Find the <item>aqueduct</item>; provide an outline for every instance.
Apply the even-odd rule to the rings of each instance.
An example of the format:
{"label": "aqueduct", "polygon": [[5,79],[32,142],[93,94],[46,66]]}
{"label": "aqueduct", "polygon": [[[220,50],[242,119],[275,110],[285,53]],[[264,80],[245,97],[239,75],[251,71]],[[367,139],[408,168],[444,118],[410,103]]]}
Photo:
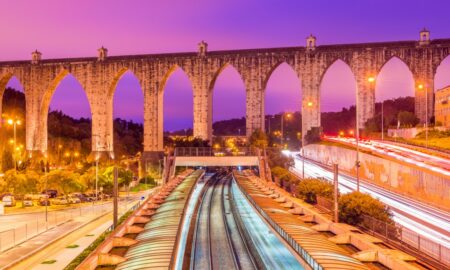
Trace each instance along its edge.
{"label": "aqueduct", "polygon": [[[92,150],[96,152],[113,152],[113,97],[117,82],[126,71],[131,71],[138,79],[144,94],[144,152],[161,151],[163,148],[163,89],[170,74],[178,67],[186,73],[192,84],[193,92],[194,136],[209,140],[212,135],[212,90],[216,79],[225,66],[232,65],[239,73],[246,89],[246,135],[250,134],[256,129],[264,129],[264,93],[268,79],[275,68],[282,63],[290,65],[300,79],[303,93],[302,102],[302,128],[304,133],[312,127],[320,126],[320,85],[323,75],[338,58],[348,64],[355,76],[357,88],[356,94],[359,128],[368,119],[374,115],[375,97],[375,82],[371,78],[375,78],[384,64],[394,57],[401,59],[409,68],[413,75],[415,82],[426,85],[426,90],[415,90],[415,112],[424,123],[427,107],[429,116],[433,114],[434,76],[437,68],[450,51],[450,39],[430,39],[429,31],[422,30],[418,41],[406,41],[316,46],[316,38],[311,35],[306,40],[306,46],[279,48],[218,51],[208,51],[206,43],[202,41],[197,52],[118,56],[108,56],[105,48],[99,48],[97,57],[57,59],[43,59],[38,51],[32,52],[32,61],[18,61],[0,62],[0,102],[6,86],[11,77],[15,76],[23,84],[26,101],[26,150],[31,151],[47,152],[47,119],[50,101],[54,91],[62,79],[70,73],[79,81],[85,91],[91,108],[92,120]],[[424,103],[428,99],[428,106]]]}

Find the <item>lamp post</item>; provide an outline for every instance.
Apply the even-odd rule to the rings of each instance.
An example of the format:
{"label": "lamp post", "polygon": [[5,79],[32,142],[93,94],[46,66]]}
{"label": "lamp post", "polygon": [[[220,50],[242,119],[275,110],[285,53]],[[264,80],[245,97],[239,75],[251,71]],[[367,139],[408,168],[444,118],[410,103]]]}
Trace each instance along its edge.
{"label": "lamp post", "polygon": [[[305,176],[305,168],[304,151],[305,151],[304,147],[306,146],[304,138],[304,134],[305,134],[303,130],[303,123],[302,126],[302,152],[302,177],[304,180]],[[308,101],[306,105],[307,105],[308,108],[311,108],[313,106],[313,102],[312,101]]]}
{"label": "lamp post", "polygon": [[381,140],[384,141],[384,99],[381,104],[381,127],[382,133]]}
{"label": "lamp post", "polygon": [[16,173],[17,171],[17,167],[16,156],[15,152],[17,151],[17,142],[16,144],[17,138],[16,133],[17,125],[21,125],[21,121],[17,119],[8,119],[7,122],[8,124],[13,126],[13,134],[14,138],[13,145],[13,154],[14,168]]}
{"label": "lamp post", "polygon": [[418,88],[421,92],[425,87],[425,103],[426,101],[425,108],[425,128],[426,144],[426,148],[428,148],[428,86],[426,85],[420,84],[419,83]]}
{"label": "lamp post", "polygon": [[281,144],[283,148],[284,142],[284,117],[286,114],[286,118],[289,119],[291,118],[292,114],[290,113],[285,114],[284,111],[281,115]]}

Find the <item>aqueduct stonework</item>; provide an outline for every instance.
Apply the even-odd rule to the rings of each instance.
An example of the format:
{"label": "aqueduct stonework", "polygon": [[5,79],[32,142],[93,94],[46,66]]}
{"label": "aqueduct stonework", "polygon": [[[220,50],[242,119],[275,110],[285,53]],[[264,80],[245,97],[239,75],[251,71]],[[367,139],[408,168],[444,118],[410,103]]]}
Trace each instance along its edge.
{"label": "aqueduct stonework", "polygon": [[[198,52],[119,56],[108,56],[105,48],[100,48],[97,57],[41,60],[41,54],[35,50],[32,55],[32,61],[20,61],[0,62],[0,98],[11,76],[16,76],[24,88],[26,101],[26,148],[30,151],[47,151],[47,118],[51,97],[60,82],[69,72],[79,81],[85,91],[91,108],[92,120],[92,151],[113,151],[113,96],[117,83],[123,74],[129,70],[137,77],[144,93],[144,151],[159,151],[163,149],[163,91],[167,79],[177,67],[181,68],[191,80],[193,92],[194,135],[209,140],[212,135],[212,90],[216,78],[227,65],[232,65],[240,74],[246,88],[246,131],[248,135],[256,129],[264,129],[264,93],[268,79],[275,68],[282,63],[290,65],[300,78],[303,93],[302,104],[302,120],[304,133],[312,127],[320,126],[320,84],[323,76],[329,66],[339,59],[348,64],[355,77],[359,127],[374,114],[375,94],[375,83],[367,79],[377,75],[384,64],[394,57],[401,59],[410,69],[416,82],[426,85],[426,90],[416,90],[416,113],[421,120],[425,121],[425,111],[427,106],[430,117],[433,113],[433,83],[436,69],[450,51],[450,39],[440,39],[430,40],[428,30],[422,30],[419,41],[408,41],[316,46],[316,39],[312,36],[308,37],[306,46],[281,48],[216,51],[207,51],[207,43],[200,42]],[[425,107],[425,99],[429,104]]]}

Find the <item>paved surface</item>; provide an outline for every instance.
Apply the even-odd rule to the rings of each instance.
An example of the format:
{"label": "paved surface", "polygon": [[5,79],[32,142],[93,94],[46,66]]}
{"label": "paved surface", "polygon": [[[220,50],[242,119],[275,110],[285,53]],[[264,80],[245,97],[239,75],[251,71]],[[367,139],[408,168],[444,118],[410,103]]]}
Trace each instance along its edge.
{"label": "paved surface", "polygon": [[[58,267],[53,269],[63,269],[59,265],[66,265],[76,257],[82,250],[81,246],[85,245],[87,246],[89,241],[94,241],[96,237],[92,239],[86,239],[80,242],[82,244],[78,249],[64,250],[66,246],[71,245],[74,240],[82,237],[79,232],[85,232],[85,230],[91,230],[107,227],[107,221],[112,219],[111,215],[96,211],[82,216],[78,216],[61,225],[57,226],[30,239],[0,254],[0,269],[4,269],[7,266],[12,264],[16,265],[11,269],[33,269],[46,260],[58,257],[57,263]],[[119,213],[121,214],[138,201],[141,197],[147,193],[140,193],[130,197],[130,201],[122,200],[119,206]],[[37,214],[42,215],[42,213],[29,213],[29,215],[35,215]],[[26,217],[20,213],[19,218]],[[3,217],[15,217],[15,215]],[[111,212],[112,208],[105,213]],[[106,207],[109,205],[104,205],[101,207]],[[26,266],[22,267],[23,262]],[[94,235],[97,231],[93,231]],[[74,239],[74,235],[78,235]]]}
{"label": "paved surface", "polygon": [[[391,192],[369,183],[361,181],[360,186],[361,192],[368,193],[390,207],[393,213],[395,221],[399,224],[446,247],[450,247],[450,213],[430,206],[407,197]],[[321,177],[333,182],[333,174],[330,168],[312,161],[305,160],[305,177],[312,177],[316,178]],[[341,173],[339,176],[339,187],[341,192],[345,193],[350,192],[356,189],[356,178]],[[301,158],[296,157],[294,170],[298,175],[302,176],[302,163]]]}
{"label": "paved surface", "polygon": [[[102,233],[112,224],[112,214],[107,214],[102,217],[97,219],[90,223],[75,230],[64,237],[42,249],[31,257],[10,268],[12,270],[30,269],[35,270],[61,270],[66,266],[86,248]],[[52,264],[42,264],[43,261],[56,260],[56,262]],[[66,248],[71,245],[79,245],[75,248]]]}
{"label": "paved surface", "polygon": [[[79,217],[72,221],[56,227],[33,238],[19,245],[0,254],[0,269],[2,269],[11,263],[20,260],[29,254],[37,251],[41,249],[46,245],[65,234],[76,229],[90,221],[92,217],[85,216],[83,217]],[[26,267],[21,269],[27,269]]]}

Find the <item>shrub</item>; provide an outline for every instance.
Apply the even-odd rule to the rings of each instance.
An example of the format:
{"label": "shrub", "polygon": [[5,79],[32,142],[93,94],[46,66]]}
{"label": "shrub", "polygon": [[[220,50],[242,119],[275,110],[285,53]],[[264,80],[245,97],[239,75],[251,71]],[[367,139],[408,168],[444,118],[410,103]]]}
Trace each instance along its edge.
{"label": "shrub", "polygon": [[324,198],[332,199],[333,193],[333,185],[329,182],[325,180],[315,179],[304,179],[298,183],[296,188],[297,196],[305,201],[305,202],[313,204],[317,203],[317,196],[326,197]]}
{"label": "shrub", "polygon": [[392,215],[388,207],[379,201],[368,194],[364,194],[359,192],[353,192],[344,195],[339,198],[339,220],[348,224],[353,225],[359,225],[362,223],[363,219],[362,215],[367,215],[372,217],[376,219],[390,224],[394,224],[392,219]]}

